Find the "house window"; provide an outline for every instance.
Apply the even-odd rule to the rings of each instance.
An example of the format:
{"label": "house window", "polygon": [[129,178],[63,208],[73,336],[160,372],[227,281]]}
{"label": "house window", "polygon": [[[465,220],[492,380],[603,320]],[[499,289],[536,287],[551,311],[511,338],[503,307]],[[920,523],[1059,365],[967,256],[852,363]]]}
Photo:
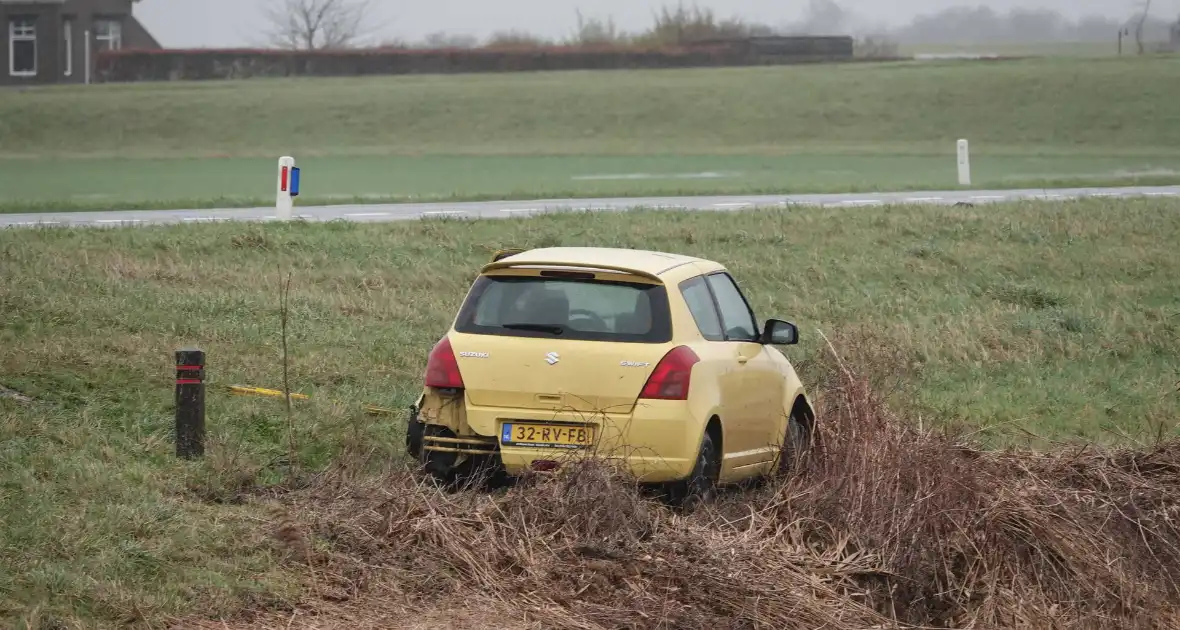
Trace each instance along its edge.
{"label": "house window", "polygon": [[11,76],[22,77],[31,77],[37,75],[37,43],[35,17],[15,17],[9,20],[9,70]]}
{"label": "house window", "polygon": [[64,76],[68,77],[72,76],[73,49],[72,22],[71,18],[65,18],[63,22],[64,52],[65,57],[64,70]]}
{"label": "house window", "polygon": [[121,22],[115,20],[106,19],[95,21],[95,32],[99,51],[108,50],[118,50],[121,48],[122,38]]}

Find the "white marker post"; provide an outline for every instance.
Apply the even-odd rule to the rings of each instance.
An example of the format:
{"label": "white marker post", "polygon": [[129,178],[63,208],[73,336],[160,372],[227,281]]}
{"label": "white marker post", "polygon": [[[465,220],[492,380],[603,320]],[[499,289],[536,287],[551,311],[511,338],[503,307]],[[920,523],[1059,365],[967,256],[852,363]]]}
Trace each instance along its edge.
{"label": "white marker post", "polygon": [[299,194],[299,170],[295,165],[295,158],[287,156],[279,158],[276,204],[276,215],[279,220],[284,221],[290,220],[293,208],[293,198]]}
{"label": "white marker post", "polygon": [[968,142],[966,139],[960,139],[957,143],[958,180],[960,186],[969,186],[971,182],[970,171],[970,164]]}

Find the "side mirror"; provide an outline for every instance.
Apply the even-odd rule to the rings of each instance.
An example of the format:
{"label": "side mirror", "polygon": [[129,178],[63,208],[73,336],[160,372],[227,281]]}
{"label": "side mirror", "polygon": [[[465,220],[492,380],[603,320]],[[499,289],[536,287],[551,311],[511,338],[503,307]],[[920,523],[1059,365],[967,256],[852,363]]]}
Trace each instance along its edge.
{"label": "side mirror", "polygon": [[794,345],[798,343],[798,329],[795,324],[781,320],[773,319],[767,319],[761,338],[761,344],[778,345]]}

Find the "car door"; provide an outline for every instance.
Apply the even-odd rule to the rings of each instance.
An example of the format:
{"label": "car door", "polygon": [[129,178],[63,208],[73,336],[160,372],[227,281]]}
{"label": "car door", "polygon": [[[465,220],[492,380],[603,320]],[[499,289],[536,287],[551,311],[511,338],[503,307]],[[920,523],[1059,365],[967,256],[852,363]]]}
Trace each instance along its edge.
{"label": "car door", "polygon": [[776,436],[772,435],[776,422],[776,414],[782,414],[783,382],[765,346],[760,343],[760,329],[752,309],[731,275],[726,272],[716,272],[706,276],[707,283],[712,293],[720,315],[725,343],[730,346],[737,367],[723,378],[722,389],[724,421],[732,422],[732,441],[725,451],[734,454],[734,467],[760,464],[770,460],[776,451]]}
{"label": "car door", "polygon": [[723,427],[723,470],[730,471],[737,467],[750,465],[751,454],[744,452],[742,430],[743,426],[748,424],[748,399],[752,393],[746,385],[744,377],[746,365],[739,361],[737,348],[733,341],[727,341],[715,297],[704,274],[680,283],[680,291],[701,335],[706,341],[707,350],[701,354],[702,360],[710,364],[710,373],[717,381],[720,397],[721,415]]}

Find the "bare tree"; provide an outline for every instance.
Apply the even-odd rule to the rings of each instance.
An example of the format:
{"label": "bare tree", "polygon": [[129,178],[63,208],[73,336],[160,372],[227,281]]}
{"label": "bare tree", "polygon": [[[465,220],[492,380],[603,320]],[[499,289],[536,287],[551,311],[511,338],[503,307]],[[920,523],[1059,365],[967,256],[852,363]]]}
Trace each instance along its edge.
{"label": "bare tree", "polygon": [[1151,6],[1151,0],[1144,0],[1142,12],[1136,25],[1135,36],[1138,52],[1140,55],[1144,54],[1143,34],[1144,26],[1148,18]]}
{"label": "bare tree", "polygon": [[370,17],[372,0],[272,0],[265,10],[270,26],[269,36],[273,45],[289,49],[318,50],[350,47],[372,27]]}

